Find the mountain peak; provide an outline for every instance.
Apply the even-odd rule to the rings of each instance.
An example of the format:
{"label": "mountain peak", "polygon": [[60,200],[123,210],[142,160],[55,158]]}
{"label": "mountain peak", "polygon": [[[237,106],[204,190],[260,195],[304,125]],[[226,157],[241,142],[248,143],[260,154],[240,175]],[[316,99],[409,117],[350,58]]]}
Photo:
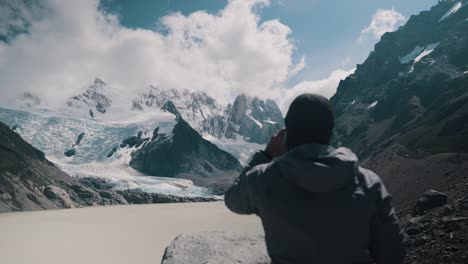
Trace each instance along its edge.
{"label": "mountain peak", "polygon": [[96,77],[94,81],[94,85],[97,86],[98,86],[102,87],[107,85],[103,80],[97,77]]}
{"label": "mountain peak", "polygon": [[29,107],[33,107],[38,106],[40,105],[42,101],[41,100],[38,96],[30,92],[25,92],[21,98],[25,105],[25,106]]}
{"label": "mountain peak", "polygon": [[102,114],[106,113],[107,109],[111,106],[112,100],[109,92],[107,88],[107,84],[101,79],[96,77],[92,85],[89,86],[83,93],[79,95],[73,96],[67,101],[67,105],[71,107],[88,110],[86,114],[94,118],[96,111]]}

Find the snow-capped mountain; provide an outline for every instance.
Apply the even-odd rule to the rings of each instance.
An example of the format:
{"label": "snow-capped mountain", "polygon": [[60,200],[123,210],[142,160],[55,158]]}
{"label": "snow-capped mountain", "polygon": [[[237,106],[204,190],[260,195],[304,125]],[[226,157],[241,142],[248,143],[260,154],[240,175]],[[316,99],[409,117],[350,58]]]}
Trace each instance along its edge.
{"label": "snow-capped mountain", "polygon": [[109,89],[106,83],[97,77],[94,81],[95,82],[81,94],[72,97],[68,99],[66,103],[69,107],[77,109],[87,113],[93,119],[97,113],[104,114],[111,105],[112,101]]}
{"label": "snow-capped mountain", "polygon": [[134,98],[125,98],[100,78],[96,78],[92,84],[71,97],[57,109],[48,108],[39,97],[31,93],[27,93],[19,99],[18,107],[0,108],[0,120],[11,127],[28,142],[46,154],[47,158],[56,164],[67,173],[76,177],[104,178],[112,183],[116,189],[138,189],[149,192],[185,196],[210,196],[212,191],[222,193],[233,181],[241,168],[255,151],[259,150],[282,125],[282,115],[275,103],[269,99],[265,101],[243,95],[238,96],[233,104],[222,105],[204,92],[183,90],[166,89],[150,86],[147,92],[141,94]]}
{"label": "snow-capped mountain", "polygon": [[241,136],[245,138],[249,141],[264,144],[268,142],[273,134],[283,127],[284,123],[281,111],[280,110],[274,101],[270,100],[263,101],[258,98],[241,95],[236,98],[233,104],[228,106],[225,137],[230,138],[234,138]]}
{"label": "snow-capped mountain", "polygon": [[185,90],[180,91],[173,89],[163,89],[154,86],[150,86],[149,91],[140,95],[132,101],[132,110],[139,111],[145,111],[153,109],[162,109],[172,113],[177,116],[181,116],[193,128],[203,135],[210,135],[217,138],[221,138],[225,129],[223,118],[226,114],[225,108],[218,104],[215,99],[211,97],[202,91],[192,92]]}
{"label": "snow-capped mountain", "polygon": [[187,90],[179,91],[172,89],[165,90],[158,87],[151,86],[148,92],[140,95],[132,101],[132,109],[138,111],[145,111],[149,109],[162,109],[181,117],[185,120],[204,137],[220,139],[224,138],[244,140],[250,142],[262,144],[267,143],[271,136],[283,126],[283,118],[280,110],[274,101],[270,100],[262,100],[258,98],[244,95],[240,95],[235,99],[234,103],[226,106],[222,106],[213,98],[201,91],[191,92]]}

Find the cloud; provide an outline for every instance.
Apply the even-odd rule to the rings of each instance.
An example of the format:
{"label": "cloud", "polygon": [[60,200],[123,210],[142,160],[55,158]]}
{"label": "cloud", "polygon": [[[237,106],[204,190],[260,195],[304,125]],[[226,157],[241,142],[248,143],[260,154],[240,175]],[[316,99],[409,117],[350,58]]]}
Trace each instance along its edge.
{"label": "cloud", "polygon": [[[260,21],[259,9],[269,4],[269,0],[230,0],[224,9],[213,15],[201,10],[185,16],[179,13],[174,13],[160,19],[163,30],[130,29],[121,25],[117,15],[107,13],[99,9],[99,0],[64,1],[60,0],[43,0],[39,15],[24,15],[17,21],[18,27],[28,27],[26,32],[17,35],[6,43],[0,41],[0,75],[2,96],[0,103],[6,103],[23,91],[30,91],[49,101],[49,105],[59,105],[68,97],[79,92],[96,77],[100,77],[124,96],[133,96],[152,84],[166,88],[203,90],[223,102],[227,102],[241,92],[270,98],[281,93],[281,84],[305,66],[305,59],[295,66],[292,60],[294,46],[290,37],[291,29],[277,20]],[[0,29],[5,33],[10,26],[6,20],[0,20]],[[10,14],[11,9],[0,11]]]}
{"label": "cloud", "polygon": [[289,73],[289,77],[292,77],[296,75],[301,71],[307,66],[305,57],[303,56],[302,56],[299,62],[291,69]]}
{"label": "cloud", "polygon": [[367,39],[374,40],[379,40],[383,34],[387,32],[392,32],[394,31],[407,22],[407,18],[400,13],[394,10],[387,10],[379,9],[373,16],[370,24],[362,30],[358,41],[363,41]]}
{"label": "cloud", "polygon": [[41,7],[36,0],[31,0],[29,1],[0,1],[0,39],[7,40],[17,33],[26,31],[28,23],[28,21],[37,18],[37,14],[38,14]]}
{"label": "cloud", "polygon": [[354,73],[355,69],[350,70],[337,70],[331,73],[329,77],[325,79],[314,81],[304,81],[300,83],[289,89],[282,90],[282,96],[278,100],[280,107],[284,114],[285,114],[291,102],[299,95],[305,93],[313,93],[322,95],[330,99],[336,92],[339,82],[347,77],[351,74]]}

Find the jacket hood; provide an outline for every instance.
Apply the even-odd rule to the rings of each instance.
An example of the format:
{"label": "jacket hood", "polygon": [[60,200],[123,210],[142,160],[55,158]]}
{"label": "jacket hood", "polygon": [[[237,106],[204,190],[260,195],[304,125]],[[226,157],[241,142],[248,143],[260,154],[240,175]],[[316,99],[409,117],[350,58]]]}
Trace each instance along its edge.
{"label": "jacket hood", "polygon": [[277,159],[278,164],[282,174],[284,177],[298,185],[298,186],[311,192],[320,193],[330,192],[341,188],[353,182],[358,168],[358,158],[350,149],[344,148],[334,148],[328,145],[310,144],[305,144],[297,147]]}

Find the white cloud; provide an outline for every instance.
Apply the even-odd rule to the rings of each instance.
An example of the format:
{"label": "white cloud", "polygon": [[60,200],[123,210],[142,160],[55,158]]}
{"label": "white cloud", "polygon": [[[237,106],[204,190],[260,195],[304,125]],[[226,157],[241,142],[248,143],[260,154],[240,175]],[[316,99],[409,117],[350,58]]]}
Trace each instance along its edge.
{"label": "white cloud", "polygon": [[29,33],[18,35],[7,44],[0,42],[0,57],[1,103],[5,103],[22,92],[29,91],[49,100],[49,104],[58,104],[87,85],[97,76],[116,88],[118,93],[129,96],[144,89],[151,83],[167,88],[186,88],[190,90],[203,90],[223,102],[230,100],[236,95],[243,92],[254,95],[273,97],[281,92],[279,86],[305,66],[305,61],[301,60],[297,66],[292,63],[293,44],[289,37],[291,29],[277,20],[260,21],[258,9],[269,4],[269,0],[230,0],[225,8],[215,15],[200,11],[185,16],[179,13],[168,15],[161,20],[165,33],[150,30],[126,28],[120,24],[117,16],[98,10],[99,0],[64,1],[60,0],[44,0],[41,4],[45,7],[39,19],[29,15],[26,25],[30,24]]}
{"label": "white cloud", "polygon": [[402,25],[406,23],[407,18],[400,13],[394,10],[387,10],[379,9],[373,16],[370,24],[362,30],[359,39],[361,41],[368,39],[375,40],[379,40],[384,33],[388,32],[392,32]]}
{"label": "white cloud", "polygon": [[280,107],[284,114],[285,114],[291,102],[299,95],[305,93],[313,93],[322,95],[330,99],[336,92],[339,82],[344,79],[351,74],[354,73],[355,69],[346,71],[344,70],[337,70],[331,73],[329,77],[325,79],[314,81],[304,81],[300,83],[289,89],[283,90],[282,95],[278,100]]}
{"label": "white cloud", "polygon": [[300,62],[293,66],[289,73],[289,77],[292,77],[296,75],[301,71],[307,66],[305,57],[303,55],[299,61]]}

